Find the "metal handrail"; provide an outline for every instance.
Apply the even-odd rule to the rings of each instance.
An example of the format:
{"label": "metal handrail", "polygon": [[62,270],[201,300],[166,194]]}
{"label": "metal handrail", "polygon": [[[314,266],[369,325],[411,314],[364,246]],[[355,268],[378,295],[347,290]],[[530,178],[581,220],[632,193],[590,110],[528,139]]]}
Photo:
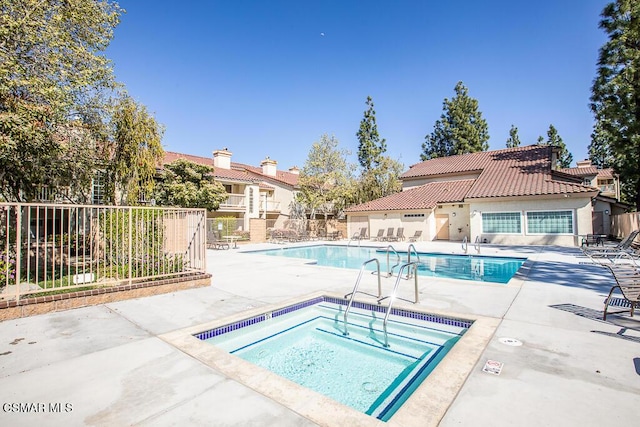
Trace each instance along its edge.
{"label": "metal handrail", "polygon": [[[380,268],[380,263],[377,258],[373,258],[364,262],[362,265],[358,276],[352,292],[350,294],[346,294],[344,298],[346,298],[351,295],[350,299],[344,314],[344,330],[343,335],[348,336],[347,323],[347,317],[353,303],[354,296],[359,290],[357,290],[364,272],[366,265],[370,263],[375,261],[377,265],[378,287],[378,299],[381,295],[381,291]],[[362,293],[369,294],[360,291]]]}
{"label": "metal handrail", "polygon": [[[387,259],[387,277],[391,277],[393,272],[393,269],[399,265],[400,265],[401,261],[401,257],[392,245],[388,245],[386,249]],[[389,268],[389,263],[390,265],[389,258],[390,250],[394,252],[395,253],[397,258],[396,263],[393,267]]]}
{"label": "metal handrail", "polygon": [[480,236],[477,236],[475,240],[474,246],[478,254],[480,253],[480,247],[481,241]]}
{"label": "metal handrail", "polygon": [[384,340],[384,347],[389,347],[388,340],[388,333],[387,328],[388,318],[390,314],[392,305],[396,298],[396,293],[399,286],[400,280],[402,273],[403,269],[408,268],[410,269],[413,265],[414,272],[415,290],[415,303],[418,303],[418,290],[417,267],[417,262],[413,262],[404,264],[400,268],[399,272],[398,277],[394,286],[387,309],[383,322]]}
{"label": "metal handrail", "polygon": [[[407,249],[408,259],[407,258],[407,263],[411,263],[411,249],[413,249],[413,253],[415,253],[417,260],[418,263],[420,263],[420,257],[418,252],[413,244],[410,244]],[[408,271],[407,278],[408,279],[410,278],[409,274],[411,273],[409,272]]]}
{"label": "metal handrail", "polygon": [[468,239],[466,235],[465,235],[462,242],[462,248],[465,254],[468,253]]}

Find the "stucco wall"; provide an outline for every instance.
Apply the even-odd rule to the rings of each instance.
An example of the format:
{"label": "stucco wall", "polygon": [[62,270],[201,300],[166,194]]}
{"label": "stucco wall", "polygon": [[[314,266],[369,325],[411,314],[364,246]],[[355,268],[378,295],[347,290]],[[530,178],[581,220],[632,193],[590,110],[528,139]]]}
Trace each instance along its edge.
{"label": "stucco wall", "polygon": [[[592,207],[590,198],[563,197],[555,199],[540,199],[518,200],[495,202],[474,202],[469,204],[471,233],[470,241],[474,243],[476,236],[480,235],[482,240],[486,239],[488,243],[509,244],[537,244],[571,246],[580,245],[579,235],[584,235],[592,233]],[[545,211],[570,210],[574,211],[574,235],[531,235],[527,233],[525,211]],[[482,234],[482,212],[522,212],[522,234]]]}

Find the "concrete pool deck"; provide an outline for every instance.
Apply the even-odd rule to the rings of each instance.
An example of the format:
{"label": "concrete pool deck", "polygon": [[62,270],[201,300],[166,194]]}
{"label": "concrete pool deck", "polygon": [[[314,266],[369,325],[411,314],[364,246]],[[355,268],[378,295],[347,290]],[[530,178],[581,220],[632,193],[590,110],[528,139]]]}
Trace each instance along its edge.
{"label": "concrete pool deck", "polygon": [[[310,265],[300,260],[239,253],[247,250],[282,246],[265,244],[248,246],[235,250],[208,252],[208,271],[213,274],[212,285],[208,287],[0,322],[0,425],[140,425],[311,426],[319,424],[212,368],[163,339],[167,334],[319,291],[344,294],[351,291],[358,271]],[[453,390],[455,397],[438,425],[516,426],[636,424],[640,394],[640,316],[614,315],[602,322],[603,301],[613,281],[604,268],[587,264],[577,248],[483,246],[482,255],[527,256],[532,262],[526,275],[505,285],[420,277],[420,310],[493,318],[498,326],[460,389]],[[460,243],[417,242],[418,251],[461,253]],[[504,363],[500,376],[481,371],[487,359]],[[499,339],[507,337],[522,341],[522,346],[505,345]],[[354,425],[336,413],[332,425]],[[412,298],[412,285],[400,290],[404,297]],[[389,290],[395,281],[387,279],[382,287]],[[425,424],[416,412],[416,426]],[[408,244],[393,244],[400,250]],[[385,425],[372,419],[371,425]]]}

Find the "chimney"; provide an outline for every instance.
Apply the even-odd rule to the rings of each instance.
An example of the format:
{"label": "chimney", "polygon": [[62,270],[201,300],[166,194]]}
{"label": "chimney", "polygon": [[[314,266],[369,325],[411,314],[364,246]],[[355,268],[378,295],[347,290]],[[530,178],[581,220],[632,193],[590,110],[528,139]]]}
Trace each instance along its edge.
{"label": "chimney", "polygon": [[264,175],[271,176],[276,176],[277,167],[276,169],[277,162],[274,160],[272,160],[267,156],[260,164],[262,168],[262,172]]}
{"label": "chimney", "polygon": [[299,175],[300,171],[298,167],[296,166],[292,166],[294,167],[289,168],[289,172],[296,175]]}
{"label": "chimney", "polygon": [[213,158],[214,168],[231,169],[231,158],[232,154],[226,147],[221,150],[217,150],[213,152]]}
{"label": "chimney", "polygon": [[591,161],[588,159],[584,159],[586,160],[578,161],[576,163],[578,168],[584,168],[592,166]]}

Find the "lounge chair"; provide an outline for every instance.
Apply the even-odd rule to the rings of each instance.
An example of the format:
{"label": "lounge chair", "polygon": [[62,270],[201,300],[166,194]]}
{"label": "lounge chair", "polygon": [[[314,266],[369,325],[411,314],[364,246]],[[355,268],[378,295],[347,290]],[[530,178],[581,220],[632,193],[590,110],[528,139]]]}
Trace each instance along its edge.
{"label": "lounge chair", "polygon": [[421,239],[422,230],[416,230],[413,236],[409,237],[409,241],[411,242],[415,242],[420,239]]}
{"label": "lounge chair", "polygon": [[[616,314],[628,312],[633,317],[634,313],[634,309],[640,307],[640,274],[635,266],[628,265],[606,265],[613,275],[616,281],[616,285],[612,287],[605,301],[603,320],[606,320],[607,314]],[[615,301],[617,306],[629,306],[629,308],[612,313],[608,313],[608,308]],[[623,298],[613,297],[616,290],[620,293]]]}
{"label": "lounge chair", "polygon": [[394,228],[392,227],[390,227],[387,229],[387,233],[383,240],[391,242],[392,241],[397,241],[397,239],[394,234]]}
{"label": "lounge chair", "polygon": [[230,246],[229,242],[225,241],[221,238],[221,232],[216,230],[211,230],[207,232],[207,248],[212,249],[230,249]]}
{"label": "lounge chair", "polygon": [[384,237],[384,229],[379,229],[377,235],[370,240],[374,241],[383,241]]}
{"label": "lounge chair", "polygon": [[404,233],[404,229],[403,227],[399,227],[396,234],[396,240],[399,241],[404,241],[405,239]]}
{"label": "lounge chair", "polygon": [[367,229],[366,227],[362,227],[359,232],[355,232],[352,237],[351,239],[354,240],[360,240],[368,238],[367,233]]}
{"label": "lounge chair", "polygon": [[608,253],[613,252],[628,251],[637,236],[640,232],[639,230],[634,230],[626,237],[620,241],[617,245],[610,247],[590,249],[588,248],[582,248],[583,252],[587,253],[588,252],[593,256],[597,256]]}

